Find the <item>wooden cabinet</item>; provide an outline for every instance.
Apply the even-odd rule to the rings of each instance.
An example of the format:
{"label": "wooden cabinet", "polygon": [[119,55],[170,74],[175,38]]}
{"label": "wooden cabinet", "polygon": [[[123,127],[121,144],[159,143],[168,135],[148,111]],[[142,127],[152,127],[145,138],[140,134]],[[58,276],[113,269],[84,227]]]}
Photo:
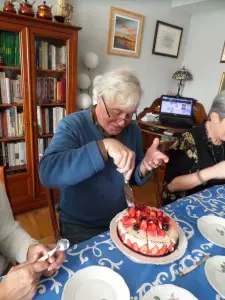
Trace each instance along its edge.
{"label": "wooden cabinet", "polygon": [[65,114],[75,113],[76,105],[77,48],[78,38],[78,32],[81,28],[49,21],[45,21],[34,18],[0,12],[0,55],[3,59],[3,63],[0,67],[0,153],[1,164],[6,166],[8,193],[14,213],[24,212],[47,204],[44,189],[39,181],[38,170],[39,160],[53,135],[58,122]]}

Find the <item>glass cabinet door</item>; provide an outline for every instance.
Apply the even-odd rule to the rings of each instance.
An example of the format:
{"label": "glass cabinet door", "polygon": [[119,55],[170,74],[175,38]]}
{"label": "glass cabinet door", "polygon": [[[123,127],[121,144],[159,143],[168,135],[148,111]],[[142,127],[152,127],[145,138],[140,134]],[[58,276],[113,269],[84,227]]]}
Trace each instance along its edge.
{"label": "glass cabinet door", "polygon": [[[38,174],[38,165],[56,130],[58,123],[66,114],[66,110],[68,99],[67,91],[68,69],[67,63],[68,59],[68,37],[61,36],[53,38],[48,35],[50,34],[39,33],[37,32],[33,34],[34,50],[34,65],[33,69],[35,82],[34,84],[35,88],[35,94],[32,100],[34,109],[36,114],[34,117],[34,138],[36,145],[36,168]],[[44,191],[40,184],[38,179],[38,175],[37,173],[36,190],[37,196]]]}
{"label": "glass cabinet door", "polygon": [[66,79],[67,57],[67,50],[66,41],[48,38],[39,36],[35,36],[35,51],[36,73],[36,107],[37,115],[38,137],[38,156],[40,160],[49,144],[54,133],[55,133],[58,123],[66,114]]}
{"label": "glass cabinet door", "polygon": [[20,33],[11,31],[0,30],[0,164],[5,166],[7,174],[14,174],[17,172],[23,172],[27,169],[26,146],[26,139],[24,127],[24,106],[23,83],[23,77],[21,73],[20,42]]}

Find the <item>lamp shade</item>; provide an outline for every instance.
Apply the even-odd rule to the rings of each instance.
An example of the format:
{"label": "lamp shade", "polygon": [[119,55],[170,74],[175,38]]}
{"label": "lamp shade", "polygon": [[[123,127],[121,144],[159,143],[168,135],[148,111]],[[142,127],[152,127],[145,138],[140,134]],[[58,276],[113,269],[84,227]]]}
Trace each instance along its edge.
{"label": "lamp shade", "polygon": [[83,60],[84,65],[89,69],[93,69],[97,67],[99,63],[99,58],[96,54],[92,52],[88,52],[88,53],[84,55]]}
{"label": "lamp shade", "polygon": [[173,74],[172,78],[176,80],[184,80],[184,81],[188,80],[192,80],[193,78],[192,74],[184,67],[182,69],[178,70]]}
{"label": "lamp shade", "polygon": [[88,75],[84,74],[78,74],[77,81],[77,85],[79,89],[84,90],[89,88],[91,81]]}
{"label": "lamp shade", "polygon": [[92,104],[92,99],[88,94],[84,93],[83,93],[79,95],[78,94],[77,101],[77,108],[80,109],[88,109]]}

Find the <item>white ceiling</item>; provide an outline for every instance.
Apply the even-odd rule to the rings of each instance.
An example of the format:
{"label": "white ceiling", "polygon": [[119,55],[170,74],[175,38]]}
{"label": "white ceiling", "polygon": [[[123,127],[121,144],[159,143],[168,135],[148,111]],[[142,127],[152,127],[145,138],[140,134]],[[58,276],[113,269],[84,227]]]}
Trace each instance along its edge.
{"label": "white ceiling", "polygon": [[176,10],[184,12],[192,15],[194,14],[198,14],[200,13],[213,11],[220,10],[225,10],[225,0],[172,0],[172,8],[176,9]]}

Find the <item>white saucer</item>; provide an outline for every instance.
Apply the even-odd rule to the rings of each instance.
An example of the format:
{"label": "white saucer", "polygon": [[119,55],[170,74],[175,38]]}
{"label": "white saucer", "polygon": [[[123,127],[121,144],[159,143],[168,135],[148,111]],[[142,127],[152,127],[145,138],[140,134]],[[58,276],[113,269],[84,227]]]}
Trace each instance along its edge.
{"label": "white saucer", "polygon": [[[207,279],[212,287],[224,298],[225,298],[225,256],[215,256],[213,257],[208,259],[205,264],[205,272]],[[223,269],[224,271],[224,272],[222,271]]]}
{"label": "white saucer", "polygon": [[61,300],[125,300],[130,300],[130,293],[128,288],[123,278],[119,274],[115,272],[111,269],[106,267],[96,266],[90,266],[79,271],[73,276],[69,279],[65,285],[62,296]]}
{"label": "white saucer", "polygon": [[194,295],[185,289],[179,287],[171,284],[167,284],[163,285],[159,285],[152,287],[150,291],[146,293],[142,299],[143,300],[154,300],[158,299],[163,300],[188,300],[198,300]]}
{"label": "white saucer", "polygon": [[124,254],[130,259],[137,263],[146,264],[153,264],[162,265],[171,263],[181,258],[185,253],[188,244],[187,239],[182,229],[178,225],[179,233],[179,242],[178,246],[174,252],[168,255],[160,257],[151,257],[142,255],[135,252],[130,249],[122,243],[118,235],[117,228],[117,221],[119,220],[126,210],[124,210],[118,214],[114,217],[110,224],[110,234],[111,238],[120,251]]}
{"label": "white saucer", "polygon": [[207,215],[209,216],[204,216],[199,219],[198,218],[197,225],[199,230],[204,237],[211,242],[218,246],[225,248],[225,219],[223,218],[212,215]]}

